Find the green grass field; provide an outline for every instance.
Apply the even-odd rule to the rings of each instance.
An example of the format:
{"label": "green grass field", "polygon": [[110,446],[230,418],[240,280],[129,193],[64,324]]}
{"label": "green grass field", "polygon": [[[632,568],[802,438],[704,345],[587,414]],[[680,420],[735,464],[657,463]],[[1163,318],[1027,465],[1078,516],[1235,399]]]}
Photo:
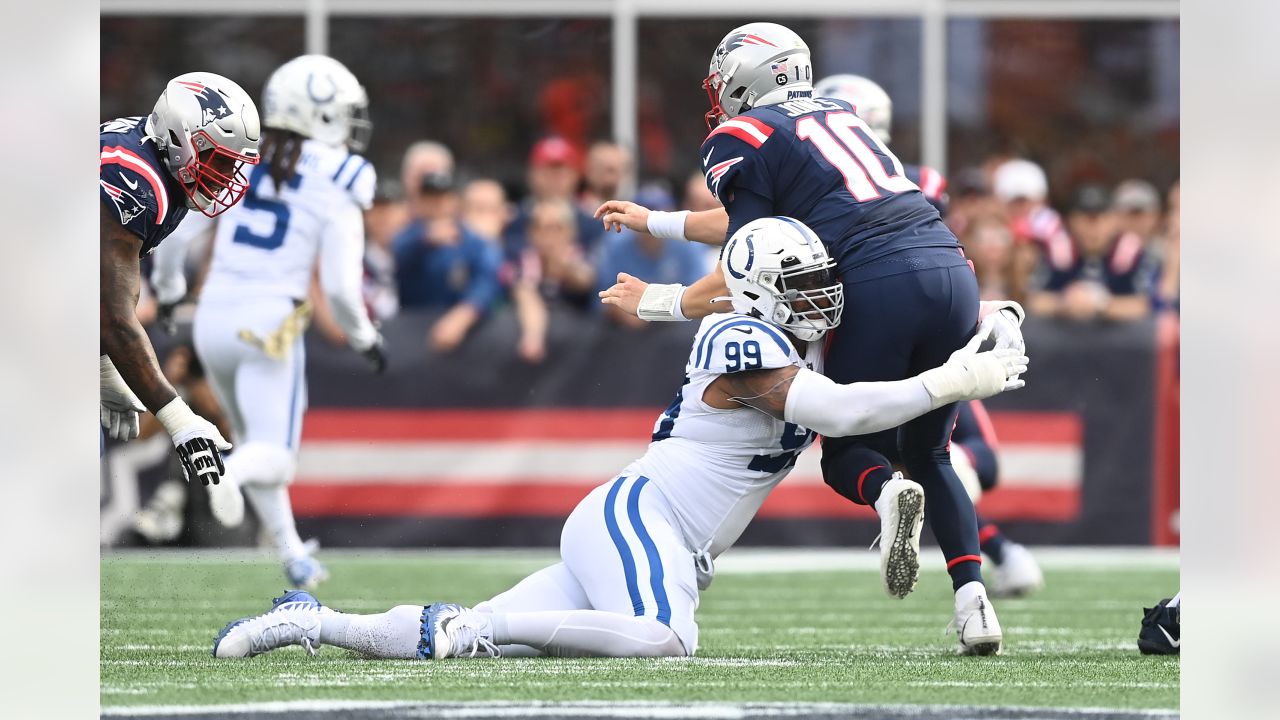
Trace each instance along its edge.
{"label": "green grass field", "polygon": [[[1178,704],[1179,668],[1177,658],[1143,657],[1134,647],[1141,607],[1175,591],[1179,575],[1172,563],[1102,563],[1097,566],[1044,561],[1047,589],[1027,599],[995,601],[1005,633],[1006,654],[991,659],[953,656],[954,637],[942,634],[951,612],[949,581],[939,566],[925,566],[918,590],[905,601],[887,599],[867,561],[859,569],[795,570],[748,562],[724,566],[699,608],[701,643],[697,659],[603,660],[518,659],[427,662],[366,660],[329,646],[313,659],[297,647],[246,660],[215,660],[209,655],[213,638],[228,620],[263,612],[283,586],[277,564],[256,554],[210,556],[174,552],[158,554],[105,554],[101,565],[101,701],[103,706],[193,706],[292,700],[475,700],[800,701],[888,704],[1172,709]],[[352,612],[379,612],[397,604],[447,600],[474,603],[503,590],[551,558],[545,552],[324,554],[333,577],[316,594],[326,605]]]}

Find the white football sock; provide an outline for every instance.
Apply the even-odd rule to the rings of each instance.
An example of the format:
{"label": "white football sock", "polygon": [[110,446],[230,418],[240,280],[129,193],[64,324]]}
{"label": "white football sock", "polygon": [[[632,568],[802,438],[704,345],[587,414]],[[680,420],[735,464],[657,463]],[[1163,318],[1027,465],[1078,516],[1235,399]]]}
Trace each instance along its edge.
{"label": "white football sock", "polygon": [[1180,591],[1167,603],[1167,607],[1172,608],[1176,608],[1180,606]]}
{"label": "white football sock", "polygon": [[421,635],[421,621],[424,608],[420,605],[400,605],[384,613],[368,615],[347,614],[324,608],[320,612],[321,622],[320,643],[358,652],[370,657],[384,659],[416,659]]}
{"label": "white football sock", "polygon": [[500,645],[522,645],[545,651],[549,655],[560,657],[614,657],[618,658],[684,656],[686,652],[680,640],[670,628],[651,618],[633,617],[596,610],[492,613],[493,641]]}
{"label": "white football sock", "polygon": [[243,489],[253,506],[266,530],[270,533],[281,559],[287,562],[307,554],[305,547],[297,532],[288,493],[287,486],[278,484],[264,485],[255,483],[243,485]]}

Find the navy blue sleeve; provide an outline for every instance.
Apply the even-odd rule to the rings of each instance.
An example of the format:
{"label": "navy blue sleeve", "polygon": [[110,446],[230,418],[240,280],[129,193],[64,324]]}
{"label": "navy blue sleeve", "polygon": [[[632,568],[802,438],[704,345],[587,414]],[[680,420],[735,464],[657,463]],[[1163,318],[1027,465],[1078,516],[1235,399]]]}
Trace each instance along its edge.
{"label": "navy blue sleeve", "polygon": [[[773,199],[773,180],[764,156],[765,145],[774,133],[772,127],[752,118],[738,118],[720,125],[704,142],[700,151],[703,172],[708,188],[724,204],[728,204],[726,198],[735,190],[748,190],[767,198]],[[774,141],[775,146],[783,140],[779,139]]]}
{"label": "navy blue sleeve", "polygon": [[465,231],[463,241],[468,247],[468,255],[472,270],[462,301],[470,304],[482,313],[489,310],[501,293],[499,274],[501,262],[501,252],[497,246]]}
{"label": "navy blue sleeve", "polygon": [[726,208],[729,215],[729,225],[726,238],[731,237],[743,226],[759,218],[772,216],[774,212],[774,206],[773,201],[750,190],[736,189],[726,203]]}
{"label": "navy blue sleeve", "polygon": [[160,195],[152,188],[159,187],[160,194],[166,192],[162,185],[151,182],[139,172],[119,164],[103,164],[100,168],[100,198],[103,204],[109,208],[126,229],[146,242],[164,218],[160,213],[160,203],[167,200],[167,195]]}

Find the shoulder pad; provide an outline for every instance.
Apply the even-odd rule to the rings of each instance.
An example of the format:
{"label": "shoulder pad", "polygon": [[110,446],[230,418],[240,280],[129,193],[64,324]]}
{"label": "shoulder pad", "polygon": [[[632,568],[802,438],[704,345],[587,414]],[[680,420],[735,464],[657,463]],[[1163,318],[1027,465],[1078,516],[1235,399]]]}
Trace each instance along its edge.
{"label": "shoulder pad", "polygon": [[720,374],[749,370],[777,368],[795,364],[793,357],[795,351],[781,330],[763,321],[740,314],[732,314],[705,326],[696,341],[690,360],[690,369],[695,372],[708,372]]}

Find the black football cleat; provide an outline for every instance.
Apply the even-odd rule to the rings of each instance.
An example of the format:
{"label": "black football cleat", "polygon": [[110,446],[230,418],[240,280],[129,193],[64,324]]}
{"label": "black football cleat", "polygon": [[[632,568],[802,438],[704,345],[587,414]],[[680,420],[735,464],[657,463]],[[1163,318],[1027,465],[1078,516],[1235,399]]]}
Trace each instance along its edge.
{"label": "black football cleat", "polygon": [[1144,655],[1180,655],[1180,606],[1168,607],[1171,598],[1162,599],[1154,608],[1144,608],[1145,613],[1138,638],[1138,647]]}

